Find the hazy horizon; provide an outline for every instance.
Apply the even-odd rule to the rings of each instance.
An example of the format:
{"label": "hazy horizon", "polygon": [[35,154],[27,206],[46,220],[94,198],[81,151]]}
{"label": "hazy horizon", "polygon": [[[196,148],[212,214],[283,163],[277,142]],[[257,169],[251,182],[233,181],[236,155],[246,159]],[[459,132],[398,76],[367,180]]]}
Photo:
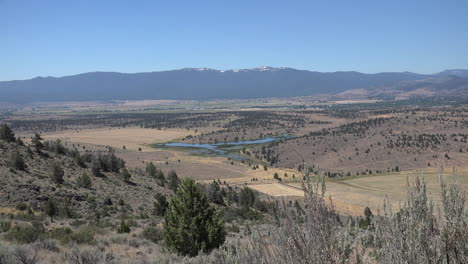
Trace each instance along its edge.
{"label": "hazy horizon", "polygon": [[258,69],[263,67],[276,68],[288,68],[296,70],[305,71],[325,73],[350,72],[357,72],[365,74],[391,73],[398,73],[405,72],[424,75],[428,75],[437,74],[449,70],[459,70],[468,71],[468,69],[455,68],[445,69],[435,72],[423,73],[419,72],[403,71],[397,71],[375,72],[364,72],[352,70],[325,71],[321,71],[310,69],[302,69],[284,66],[269,66],[263,65],[255,67],[247,68],[234,68],[218,69],[206,67],[186,67],[174,69],[154,70],[134,72],[108,71],[93,70],[91,71],[75,73],[67,75],[53,76],[54,75],[42,76],[36,76],[28,78],[22,79],[0,80],[0,82],[5,81],[16,81],[27,80],[37,78],[59,78],[63,77],[79,75],[91,73],[110,73],[133,74],[143,73],[162,72],[173,71],[189,69],[205,69],[219,71],[223,72],[226,71],[230,71],[251,70]]}

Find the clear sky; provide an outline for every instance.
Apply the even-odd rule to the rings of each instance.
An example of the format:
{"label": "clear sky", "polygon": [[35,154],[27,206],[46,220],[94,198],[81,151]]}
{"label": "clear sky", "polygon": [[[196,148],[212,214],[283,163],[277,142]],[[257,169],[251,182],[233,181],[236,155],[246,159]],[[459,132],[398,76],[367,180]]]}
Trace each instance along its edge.
{"label": "clear sky", "polygon": [[206,67],[218,69],[233,69],[263,66],[288,67],[320,71],[333,71],[352,70],[370,73],[386,71],[409,71],[421,73],[431,73],[454,68],[468,68],[468,0],[451,1],[384,0],[302,1],[286,0],[278,1],[232,0],[200,1],[83,0],[0,0],[0,80],[24,79],[39,76],[61,76],[93,71],[141,72],[167,70],[188,67]]}

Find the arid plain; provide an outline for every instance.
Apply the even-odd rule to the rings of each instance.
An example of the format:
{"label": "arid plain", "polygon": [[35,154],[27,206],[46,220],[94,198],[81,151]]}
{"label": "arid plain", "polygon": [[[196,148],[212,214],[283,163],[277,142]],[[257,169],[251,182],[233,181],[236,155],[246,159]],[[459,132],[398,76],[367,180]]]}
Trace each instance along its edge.
{"label": "arid plain", "polygon": [[[462,105],[448,109],[445,104],[400,105],[377,101],[327,102],[312,102],[298,99],[282,100],[272,99],[259,101],[253,100],[193,102],[189,101],[166,101],[118,102],[108,105],[98,103],[83,105],[41,105],[41,110],[35,112],[34,118],[28,118],[27,108],[9,120],[26,140],[35,132],[40,132],[46,140],[60,140],[79,149],[96,149],[113,148],[118,156],[124,159],[129,167],[144,167],[147,162],[153,162],[165,172],[175,170],[181,177],[190,177],[203,182],[219,181],[225,184],[250,187],[266,195],[296,199],[303,197],[301,167],[304,163],[316,168],[315,173],[321,173],[327,176],[327,194],[341,213],[359,216],[367,205],[374,210],[382,209],[384,199],[388,199],[396,208],[406,195],[407,179],[424,175],[430,192],[436,202],[440,200],[437,196],[439,171],[451,182],[454,168],[457,179],[464,186],[468,186],[468,145],[466,141],[468,136],[467,107]],[[263,144],[249,144],[226,152],[238,158],[212,153],[199,153],[193,148],[180,148],[166,147],[157,144],[172,142],[215,144],[259,139],[287,134],[289,137]],[[112,111],[103,112],[104,108]]]}

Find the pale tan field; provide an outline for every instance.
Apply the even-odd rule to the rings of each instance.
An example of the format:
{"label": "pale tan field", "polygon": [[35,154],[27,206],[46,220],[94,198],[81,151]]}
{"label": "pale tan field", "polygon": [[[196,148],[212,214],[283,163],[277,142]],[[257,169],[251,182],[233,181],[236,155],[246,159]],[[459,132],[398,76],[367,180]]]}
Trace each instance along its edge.
{"label": "pale tan field", "polygon": [[293,196],[299,197],[303,197],[304,195],[304,191],[299,188],[295,188],[291,186],[285,185],[278,183],[268,183],[266,184],[257,184],[249,185],[249,187],[253,189],[271,196],[277,197],[286,196],[295,197]]}
{"label": "pale tan field", "polygon": [[[417,176],[421,177],[422,173],[412,172],[406,173],[392,174],[363,177],[346,180],[332,181],[328,181],[326,185],[326,196],[330,196],[333,200],[334,204],[340,212],[352,215],[362,215],[363,211],[366,206],[370,207],[373,211],[382,210],[384,200],[388,199],[396,211],[401,203],[403,204],[407,196],[407,181],[412,184]],[[427,184],[427,189],[430,197],[438,207],[441,200],[438,174],[434,172],[424,173],[424,178]],[[462,171],[457,174],[458,181],[462,186],[464,190],[468,190],[468,172]],[[448,185],[455,180],[451,173],[445,173],[443,177]],[[296,187],[300,187],[300,183],[292,183],[291,186]]]}
{"label": "pale tan field", "polygon": [[132,150],[137,151],[139,147],[144,151],[155,151],[155,149],[147,145],[149,144],[165,142],[179,139],[189,135],[196,135],[195,131],[183,129],[168,129],[164,130],[150,129],[133,127],[131,128],[120,128],[71,130],[48,134],[44,134],[43,138],[47,140],[62,139],[60,140],[76,143],[90,144],[108,146],[118,149],[122,149],[125,144],[126,150]]}

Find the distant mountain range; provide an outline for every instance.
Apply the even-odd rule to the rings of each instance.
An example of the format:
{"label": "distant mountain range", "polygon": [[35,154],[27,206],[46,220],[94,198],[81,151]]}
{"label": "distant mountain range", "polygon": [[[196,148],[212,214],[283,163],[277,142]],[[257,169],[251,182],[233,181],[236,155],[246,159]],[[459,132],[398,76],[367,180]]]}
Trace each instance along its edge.
{"label": "distant mountain range", "polygon": [[215,99],[238,99],[324,95],[334,99],[350,99],[367,98],[386,99],[441,96],[442,97],[458,96],[468,97],[468,70],[457,69],[449,70],[434,74],[420,74],[408,72],[395,72],[368,74],[352,71],[327,73],[289,68],[259,67],[260,68],[233,70],[217,70],[206,68],[186,68],[177,70],[141,73],[94,72],[62,77],[39,77],[27,80],[5,81],[0,82],[0,102],[24,103],[37,102],[131,100],[148,99],[188,99],[192,100]]}

